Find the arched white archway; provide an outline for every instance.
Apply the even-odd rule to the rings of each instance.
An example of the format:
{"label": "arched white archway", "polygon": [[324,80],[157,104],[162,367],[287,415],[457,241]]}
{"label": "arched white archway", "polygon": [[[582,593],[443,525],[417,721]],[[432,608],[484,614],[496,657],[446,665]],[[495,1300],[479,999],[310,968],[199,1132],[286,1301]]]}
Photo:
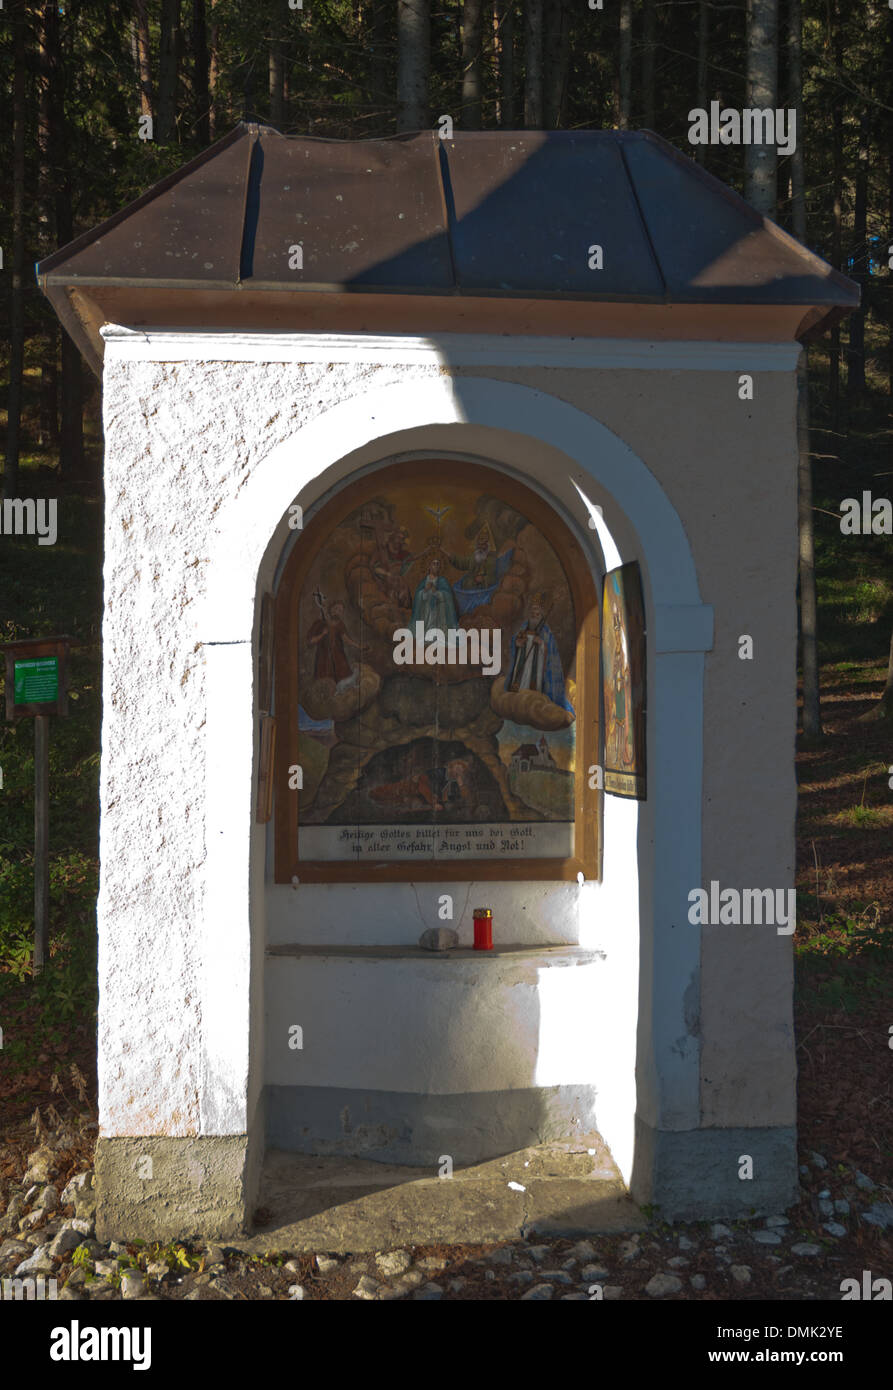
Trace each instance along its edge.
{"label": "arched white archway", "polygon": [[[627,1181],[632,1171],[635,1118],[650,1129],[697,1129],[699,1122],[699,1046],[690,1003],[697,998],[700,933],[687,925],[687,892],[700,881],[703,652],[712,645],[712,611],[701,604],[693,558],[681,521],[653,474],[624,442],[588,414],[540,390],[491,378],[436,375],[375,389],[352,397],[308,423],[261,461],[238,493],[220,506],[211,540],[205,599],[195,634],[206,647],[208,782],[205,951],[203,1133],[249,1132],[260,1095],[260,973],[263,967],[264,829],[253,825],[252,773],[256,749],[253,655],[258,599],[288,538],[288,506],[298,500],[306,510],[357,469],[413,448],[462,452],[511,469],[535,484],[583,526],[597,503],[622,560],[637,558],[643,567],[649,618],[648,799],[637,816],[633,803],[613,803],[605,828],[606,876],[591,911],[616,919],[618,958],[636,962],[637,1028],[613,1043],[614,1084],[606,1084],[599,1108],[600,1127]],[[629,888],[607,869],[609,854],[621,863],[631,839],[637,841],[638,907],[634,923],[621,908]],[[600,1035],[598,1046],[611,1046],[612,1038]]]}

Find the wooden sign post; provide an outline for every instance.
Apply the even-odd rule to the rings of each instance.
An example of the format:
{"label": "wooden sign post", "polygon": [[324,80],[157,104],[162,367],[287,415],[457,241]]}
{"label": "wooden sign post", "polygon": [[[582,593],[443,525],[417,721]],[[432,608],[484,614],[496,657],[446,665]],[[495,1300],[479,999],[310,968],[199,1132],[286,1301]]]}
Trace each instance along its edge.
{"label": "wooden sign post", "polygon": [[6,714],[9,721],[31,716],[35,721],[34,898],[34,949],[32,970],[35,976],[42,971],[48,953],[49,881],[49,715],[67,715],[67,662],[70,638],[58,636],[10,643],[6,647]]}

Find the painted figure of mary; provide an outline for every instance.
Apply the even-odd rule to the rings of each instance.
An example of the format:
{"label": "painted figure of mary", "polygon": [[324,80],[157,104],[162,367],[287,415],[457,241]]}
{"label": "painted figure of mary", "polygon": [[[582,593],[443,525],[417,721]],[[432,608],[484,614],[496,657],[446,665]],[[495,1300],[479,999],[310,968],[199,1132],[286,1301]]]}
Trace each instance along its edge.
{"label": "painted figure of mary", "polygon": [[417,588],[414,597],[412,611],[412,622],[420,621],[425,624],[425,630],[438,629],[442,631],[458,627],[458,620],[452,588],[441,572],[442,567],[441,560],[435,557],[429,563],[427,575]]}

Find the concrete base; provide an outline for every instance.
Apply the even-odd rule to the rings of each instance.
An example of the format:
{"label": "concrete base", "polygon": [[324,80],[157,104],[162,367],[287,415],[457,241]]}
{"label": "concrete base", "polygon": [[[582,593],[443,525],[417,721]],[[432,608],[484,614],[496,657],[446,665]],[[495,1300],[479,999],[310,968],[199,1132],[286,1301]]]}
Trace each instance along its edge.
{"label": "concrete base", "polygon": [[[663,1219],[698,1221],[780,1213],[799,1200],[796,1127],[705,1129],[689,1131],[659,1131],[637,1120],[635,1155],[630,1193],[640,1205],[654,1205]],[[738,1177],[746,1156],[752,1158],[752,1179]]]}
{"label": "concrete base", "polygon": [[[350,1253],[429,1243],[462,1244],[518,1239],[532,1234],[570,1235],[643,1229],[646,1220],[629,1198],[616,1168],[599,1135],[589,1135],[583,1142],[532,1147],[474,1166],[454,1170],[452,1177],[419,1176],[419,1169],[354,1159],[319,1158],[280,1152],[267,1153],[259,1203],[271,1213],[271,1220],[242,1247],[255,1253],[274,1250]],[[511,1181],[521,1184],[522,1191],[510,1188]]]}
{"label": "concrete base", "polygon": [[454,1165],[474,1163],[554,1140],[578,1141],[594,1129],[596,1092],[590,1086],[560,1086],[436,1095],[346,1088],[271,1085],[266,1088],[267,1148],[308,1154],[362,1158],[417,1167],[438,1167],[442,1155],[449,1155]]}
{"label": "concrete base", "polygon": [[252,1203],[252,1167],[246,1135],[215,1137],[167,1138],[98,1138],[95,1156],[95,1182],[97,1193],[96,1231],[98,1240],[165,1240],[196,1235],[219,1238],[238,1235],[250,1218]]}

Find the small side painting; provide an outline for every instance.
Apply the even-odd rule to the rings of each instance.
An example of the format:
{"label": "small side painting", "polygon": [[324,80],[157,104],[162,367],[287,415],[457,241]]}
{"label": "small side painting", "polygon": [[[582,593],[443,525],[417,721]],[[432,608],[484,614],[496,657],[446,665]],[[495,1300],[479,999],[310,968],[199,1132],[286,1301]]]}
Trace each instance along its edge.
{"label": "small side painting", "polygon": [[617,795],[640,800],[646,799],[645,684],[645,619],[640,570],[637,562],[631,562],[606,573],[604,581],[603,602],[602,670],[605,713],[605,757],[604,780],[605,790]]}

